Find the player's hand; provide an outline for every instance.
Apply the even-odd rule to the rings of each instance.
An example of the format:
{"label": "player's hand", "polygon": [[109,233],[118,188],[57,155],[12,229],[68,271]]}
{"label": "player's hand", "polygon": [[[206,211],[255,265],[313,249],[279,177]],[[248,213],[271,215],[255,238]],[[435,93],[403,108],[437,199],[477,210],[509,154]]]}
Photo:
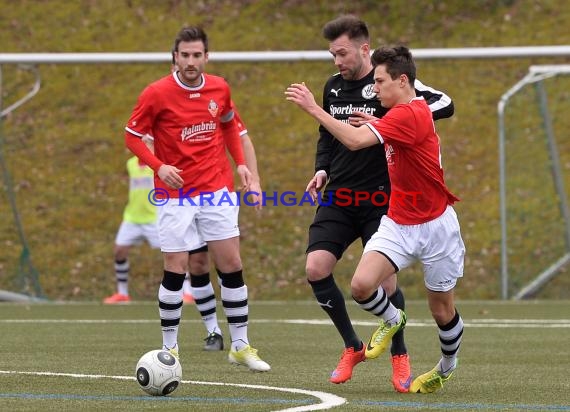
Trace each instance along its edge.
{"label": "player's hand", "polygon": [[326,173],[316,173],[313,177],[309,182],[307,186],[305,191],[309,193],[314,202],[316,202],[318,197],[318,192],[320,192],[325,185],[327,180],[327,176]]}
{"label": "player's hand", "polygon": [[296,104],[304,110],[310,112],[314,107],[319,107],[315,100],[314,96],[307,86],[303,83],[293,83],[285,90],[286,100],[290,101]]}
{"label": "player's hand", "polygon": [[157,173],[158,177],[168,186],[174,189],[178,189],[183,187],[184,181],[179,174],[182,170],[175,167],[175,166],[163,164],[159,169]]}
{"label": "player's hand", "polygon": [[377,118],[369,114],[359,111],[353,111],[349,117],[348,119],[350,124],[353,126],[358,127],[365,124],[373,121],[377,119]]}
{"label": "player's hand", "polygon": [[258,180],[252,179],[248,193],[249,193],[249,199],[251,203],[255,203],[254,209],[257,211],[261,211],[263,207],[262,189],[261,188],[260,183]]}
{"label": "player's hand", "polygon": [[241,186],[240,190],[243,191],[248,191],[250,190],[250,186],[252,182],[252,175],[246,165],[241,165],[237,166],[237,172],[240,178],[242,186]]}

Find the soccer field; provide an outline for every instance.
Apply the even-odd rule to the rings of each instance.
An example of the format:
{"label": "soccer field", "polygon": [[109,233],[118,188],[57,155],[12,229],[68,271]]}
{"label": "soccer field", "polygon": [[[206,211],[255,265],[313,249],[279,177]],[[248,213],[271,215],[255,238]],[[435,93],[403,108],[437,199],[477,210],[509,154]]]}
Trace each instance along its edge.
{"label": "soccer field", "polygon": [[[342,349],[342,341],[323,311],[313,302],[251,302],[249,337],[252,344],[272,367],[270,373],[254,373],[227,363],[227,351],[212,353],[202,351],[205,330],[193,305],[185,305],[180,330],[180,343],[183,383],[169,397],[151,397],[142,392],[135,380],[134,371],[138,359],[144,352],[161,347],[161,338],[157,305],[153,302],[143,302],[120,306],[106,306],[94,303],[40,304],[0,304],[0,411],[108,410],[135,411],[157,410],[180,411],[305,411],[329,409],[341,411],[391,410],[395,411],[454,410],[570,411],[570,302],[553,301],[549,302],[458,302],[457,306],[466,324],[457,372],[443,389],[431,395],[401,394],[394,391],[390,382],[391,367],[388,354],[358,365],[351,381],[340,386],[328,383],[329,375],[336,365]],[[436,329],[425,302],[408,302],[406,336],[414,376],[432,368],[439,359],[439,346]],[[373,317],[349,303],[349,310],[362,339],[367,340],[377,325]],[[221,322],[227,344],[228,339],[227,324]]]}

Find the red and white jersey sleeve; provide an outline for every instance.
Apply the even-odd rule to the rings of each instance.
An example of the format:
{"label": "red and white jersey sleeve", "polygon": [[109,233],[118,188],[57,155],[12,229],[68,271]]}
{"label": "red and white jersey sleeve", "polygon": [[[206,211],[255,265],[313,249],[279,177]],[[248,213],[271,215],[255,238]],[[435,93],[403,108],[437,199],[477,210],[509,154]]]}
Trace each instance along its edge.
{"label": "red and white jersey sleeve", "polygon": [[[234,173],[228,156],[226,156],[226,165],[224,173],[225,178],[226,186],[230,191],[234,191]],[[242,137],[248,133],[247,129],[240,116],[232,101],[232,105],[234,114],[234,121],[236,124],[240,137]]]}
{"label": "red and white jersey sleeve", "polygon": [[248,133],[247,129],[240,116],[238,112],[234,106],[234,118],[236,122],[240,136],[242,136]]}
{"label": "red and white jersey sleeve", "polygon": [[407,225],[421,224],[439,217],[445,210],[447,205],[451,205],[459,199],[452,194],[445,185],[443,169],[441,163],[440,144],[439,137],[436,132],[431,112],[423,98],[416,98],[409,103],[394,106],[383,118],[375,120],[367,125],[384,145],[391,184],[391,192],[388,215],[397,223]]}
{"label": "red and white jersey sleeve", "polygon": [[[165,164],[174,166],[183,171],[179,173],[184,181],[183,194],[192,188],[196,194],[202,192],[213,192],[225,186],[223,170],[226,159],[221,129],[221,124],[233,120],[230,88],[223,78],[203,73],[201,85],[192,88],[179,81],[177,74],[173,73],[149,85],[141,94],[126,127],[127,132],[140,137],[147,133],[155,137],[155,156]],[[179,191],[168,188],[157,176],[155,180],[155,187],[166,189],[171,197],[179,197]]]}

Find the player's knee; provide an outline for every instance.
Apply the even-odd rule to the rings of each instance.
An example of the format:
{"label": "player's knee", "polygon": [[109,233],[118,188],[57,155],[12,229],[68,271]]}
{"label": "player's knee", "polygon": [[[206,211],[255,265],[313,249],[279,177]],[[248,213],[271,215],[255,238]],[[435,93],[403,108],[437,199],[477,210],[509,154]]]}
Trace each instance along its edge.
{"label": "player's knee", "polygon": [[210,269],[209,264],[202,262],[189,262],[189,272],[193,274],[201,274],[208,273]]}
{"label": "player's knee", "polygon": [[328,271],[323,265],[318,262],[314,260],[308,260],[306,264],[305,269],[306,276],[309,281],[317,281],[322,279],[330,275],[331,271]]}
{"label": "player's knee", "polygon": [[129,251],[129,247],[115,245],[114,252],[114,257],[115,261],[123,261],[127,259]]}
{"label": "player's knee", "polygon": [[453,318],[455,314],[455,308],[452,304],[451,306],[447,305],[440,305],[431,309],[433,320],[439,325],[445,325],[449,323]]}
{"label": "player's knee", "polygon": [[351,293],[354,299],[358,301],[363,301],[370,297],[372,293],[371,289],[368,283],[362,280],[357,278],[353,278],[351,282]]}
{"label": "player's knee", "polygon": [[226,257],[220,262],[216,262],[216,268],[225,273],[232,273],[237,271],[242,270],[242,263],[239,255],[234,257],[230,256]]}
{"label": "player's knee", "polygon": [[178,253],[163,253],[164,269],[171,272],[182,274],[186,272],[188,267],[188,259],[186,254],[177,252]]}
{"label": "player's knee", "polygon": [[199,256],[202,254],[197,254],[195,255],[190,255],[189,262],[189,272],[193,274],[201,274],[209,272],[210,267],[209,266],[209,259],[207,254],[204,254],[204,256]]}

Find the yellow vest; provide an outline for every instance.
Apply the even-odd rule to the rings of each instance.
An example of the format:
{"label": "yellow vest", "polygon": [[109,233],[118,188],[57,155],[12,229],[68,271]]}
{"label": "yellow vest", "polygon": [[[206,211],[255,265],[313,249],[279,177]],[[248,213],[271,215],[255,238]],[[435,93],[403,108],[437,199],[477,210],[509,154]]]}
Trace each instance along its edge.
{"label": "yellow vest", "polygon": [[129,177],[129,191],[128,202],[124,210],[123,216],[123,220],[131,223],[142,224],[154,223],[157,219],[157,208],[148,200],[149,192],[154,189],[154,173],[152,169],[146,165],[141,166],[137,157],[133,156],[127,162],[127,169]]}

